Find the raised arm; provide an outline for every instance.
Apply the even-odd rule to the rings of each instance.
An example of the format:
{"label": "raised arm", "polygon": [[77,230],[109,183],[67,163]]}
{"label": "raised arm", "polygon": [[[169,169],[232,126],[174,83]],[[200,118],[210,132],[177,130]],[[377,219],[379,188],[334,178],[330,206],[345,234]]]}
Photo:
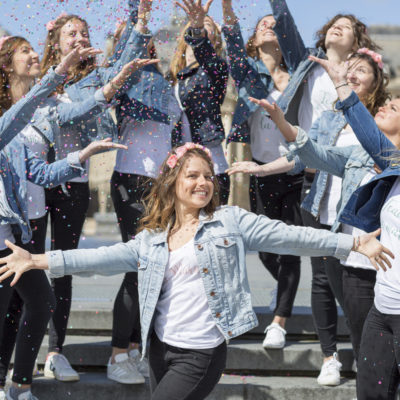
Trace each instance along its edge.
{"label": "raised arm", "polygon": [[347,79],[348,63],[336,64],[331,61],[323,60],[310,56],[310,59],[317,62],[324,67],[330,77],[335,85],[340,102],[337,104],[336,108],[342,111],[347,121],[352,128],[358,139],[364,148],[382,170],[390,166],[390,160],[384,158],[391,155],[396,146],[382,133],[376,124],[373,117],[361,102],[358,97],[347,84]]}
{"label": "raised arm", "polygon": [[298,30],[291,13],[286,4],[286,0],[269,0],[273,15],[276,21],[276,24],[274,30],[277,36],[280,48],[289,72],[291,74],[296,70],[299,64],[309,54],[305,46],[302,38]]}
{"label": "raised arm", "polygon": [[237,162],[233,163],[231,167],[224,171],[230,175],[238,173],[243,173],[255,175],[260,177],[278,174],[282,173],[286,173],[292,170],[295,166],[295,161],[290,161],[285,157],[279,157],[279,158],[271,162],[261,165],[254,162],[248,161]]}

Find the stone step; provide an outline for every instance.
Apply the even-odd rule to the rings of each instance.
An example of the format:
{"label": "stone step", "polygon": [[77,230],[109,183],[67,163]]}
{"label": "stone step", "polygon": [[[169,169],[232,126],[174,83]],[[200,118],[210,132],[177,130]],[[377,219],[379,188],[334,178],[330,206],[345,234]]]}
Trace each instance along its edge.
{"label": "stone step", "polygon": [[[72,309],[68,325],[69,331],[78,331],[81,333],[87,331],[101,331],[110,335],[112,327],[112,311],[109,309],[93,309],[75,308]],[[292,317],[288,319],[286,327],[288,335],[301,336],[301,335],[316,336],[310,307],[294,307]],[[268,307],[255,307],[254,309],[257,315],[259,322],[259,326],[250,331],[249,334],[263,335],[265,327],[269,325],[273,319],[273,315]],[[345,321],[344,317],[341,313],[338,318],[338,325],[337,334],[342,337],[348,337],[349,333]]]}
{"label": "stone step", "polygon": [[[312,341],[302,341],[288,342],[284,350],[264,350],[259,340],[232,340],[228,347],[228,356],[226,370],[249,371],[254,374],[259,375],[270,373],[281,375],[289,373],[312,375],[317,375],[321,367],[323,356],[318,342]],[[109,337],[100,336],[96,337],[82,336],[67,336],[63,353],[74,367],[103,367],[107,364],[111,350]],[[353,355],[350,343],[338,343],[339,358],[343,366],[342,371],[347,375],[352,372]],[[38,364],[44,364],[47,352],[47,338],[46,336],[38,356]]]}
{"label": "stone step", "polygon": [[[316,399],[333,400],[350,400],[356,397],[355,380],[342,379],[341,385],[334,387],[323,387],[318,385],[314,377],[264,377],[224,375],[212,393],[208,396],[206,400],[285,400],[289,399],[304,400]],[[42,377],[35,378],[33,382],[33,393],[41,400],[108,400],[114,398],[121,400],[149,400],[150,394],[148,383],[140,385],[124,385],[108,380],[103,372],[95,373],[80,373],[81,382],[69,383],[64,383]]]}

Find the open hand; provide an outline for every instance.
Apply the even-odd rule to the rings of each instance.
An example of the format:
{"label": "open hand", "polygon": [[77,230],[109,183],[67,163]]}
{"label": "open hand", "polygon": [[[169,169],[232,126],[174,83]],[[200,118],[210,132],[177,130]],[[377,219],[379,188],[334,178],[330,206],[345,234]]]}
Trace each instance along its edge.
{"label": "open hand", "polygon": [[208,0],[204,6],[202,6],[202,0],[182,0],[183,4],[176,2],[175,4],[184,10],[188,16],[190,23],[191,28],[200,28],[204,27],[204,19],[208,12],[213,0]]}
{"label": "open hand", "polygon": [[262,166],[254,162],[250,161],[242,161],[240,162],[236,162],[232,164],[232,166],[225,171],[229,175],[240,173],[253,174],[253,175],[262,176]]}
{"label": "open hand", "polygon": [[121,149],[127,150],[129,148],[125,145],[124,145],[112,142],[111,138],[101,140],[92,142],[82,150],[80,151],[79,155],[79,159],[82,164],[84,162],[93,155],[99,152],[112,149],[114,150]]}
{"label": "open hand", "polygon": [[379,267],[386,271],[386,267],[391,268],[391,263],[387,255],[394,259],[394,254],[380,243],[377,238],[381,233],[381,228],[371,233],[365,234],[360,236],[360,243],[358,247],[354,250],[368,257],[373,266],[379,271]]}
{"label": "open hand", "polygon": [[10,285],[13,286],[15,285],[23,273],[31,269],[32,269],[32,256],[29,252],[14,244],[7,240],[5,240],[5,243],[9,249],[14,251],[9,255],[0,259],[0,265],[5,264],[0,269],[0,282],[8,278],[14,274],[15,275]]}
{"label": "open hand", "polygon": [[274,123],[278,125],[280,123],[285,121],[285,117],[283,112],[279,106],[274,102],[273,104],[269,103],[266,99],[262,99],[260,100],[249,96],[249,100],[254,103],[262,107],[269,115]]}
{"label": "open hand", "polygon": [[307,57],[312,61],[313,61],[321,65],[326,71],[330,77],[333,82],[335,86],[347,82],[347,77],[349,66],[349,62],[347,61],[341,62],[339,63],[324,59],[321,59],[317,57],[309,55],[311,56]]}

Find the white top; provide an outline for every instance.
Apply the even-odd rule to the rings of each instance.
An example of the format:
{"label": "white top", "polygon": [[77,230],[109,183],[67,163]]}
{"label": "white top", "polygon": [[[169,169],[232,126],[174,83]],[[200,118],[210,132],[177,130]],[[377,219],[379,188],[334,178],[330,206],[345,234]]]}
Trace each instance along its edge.
{"label": "white top", "polygon": [[155,331],[160,341],[176,347],[196,349],[215,348],[224,341],[224,337],[217,327],[211,315],[194,248],[194,240],[192,239],[182,247],[169,253],[169,259],[156,309],[155,326]]}
{"label": "white top", "polygon": [[[82,149],[80,137],[82,133],[79,128],[76,124],[73,124],[61,127],[60,128],[60,137],[58,141],[59,146],[58,151],[58,159],[62,159],[66,157],[69,153],[77,151]],[[57,94],[57,101],[61,103],[72,103],[67,93],[65,92],[62,94]],[[68,180],[71,182],[88,182],[88,174],[86,171],[82,176]],[[89,172],[89,160],[87,160],[85,166],[85,170]]]}
{"label": "white top", "polygon": [[[269,117],[267,112],[260,106],[251,116],[248,121],[250,129],[251,150],[253,158],[261,162],[266,163],[273,161],[282,156],[286,155],[288,151],[288,146],[286,141],[282,134],[273,121]],[[271,104],[277,100],[281,94],[277,89],[273,89],[267,99]]]}
{"label": "white top", "polygon": [[[153,178],[158,177],[162,163],[171,150],[171,133],[182,113],[174,97],[169,103],[169,114],[170,120],[169,124],[162,123],[150,120],[142,121],[137,121],[127,117],[123,120],[120,132],[121,138],[120,143],[128,146],[128,150],[118,150],[116,159],[115,170],[121,173],[140,175]],[[189,124],[185,115],[183,116],[182,135],[185,138],[190,138],[190,133]]]}
{"label": "white top", "polygon": [[[14,237],[12,233],[11,226],[10,224],[2,224],[0,223],[0,250],[3,250],[7,248],[7,247],[4,242],[6,238],[7,239],[12,242],[15,243],[15,241]],[[5,202],[7,201],[7,195],[6,195],[4,186],[3,181],[0,174],[0,201]],[[1,214],[0,216],[0,221],[1,223]]]}
{"label": "white top", "polygon": [[377,273],[377,278],[375,286],[375,306],[381,313],[400,315],[400,178],[398,177],[393,186],[389,194],[381,211],[380,218],[382,232],[380,240],[383,245],[391,250],[395,256],[394,260],[391,259],[392,269],[388,268],[386,272],[380,269]]}
{"label": "white top", "polygon": [[[375,267],[372,265],[367,257],[357,252],[352,251],[346,260],[342,260],[341,264],[345,266],[366,269],[375,270]],[[342,224],[342,232],[351,235],[355,237],[365,234],[366,232],[358,228],[346,224]],[[376,175],[376,171],[372,168],[364,177],[361,182],[360,187],[366,184]]]}
{"label": "white top", "polygon": [[[44,188],[29,181],[27,181],[28,216],[29,219],[37,219],[42,217],[46,214],[45,197],[45,193]],[[25,145],[37,156],[45,160],[46,160],[49,147],[47,143],[40,133],[37,132],[31,125],[27,125],[20,133],[20,137]]]}
{"label": "white top", "polygon": [[313,67],[312,71],[307,75],[307,82],[304,87],[303,96],[299,107],[298,116],[300,127],[307,132],[309,131],[312,125],[321,115],[324,111],[333,110],[334,103],[338,97],[334,85],[326,71],[319,65]]}
{"label": "white top", "polygon": [[[341,189],[342,179],[336,176],[328,175],[326,188],[325,193],[321,201],[320,206],[320,223],[331,226],[335,222],[337,215],[337,205],[341,196]],[[360,145],[358,140],[351,128],[347,127],[346,130],[344,129],[339,133],[338,138],[336,144],[337,147],[344,147],[354,145]]]}

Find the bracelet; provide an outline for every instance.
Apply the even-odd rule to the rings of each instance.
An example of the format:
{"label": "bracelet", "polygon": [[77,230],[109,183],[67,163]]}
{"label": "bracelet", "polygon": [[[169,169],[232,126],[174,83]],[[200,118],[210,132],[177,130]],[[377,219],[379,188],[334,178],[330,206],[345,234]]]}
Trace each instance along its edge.
{"label": "bracelet", "polygon": [[357,251],[360,245],[360,236],[358,236],[355,238],[354,251]]}
{"label": "bracelet", "polygon": [[347,82],[343,82],[343,83],[338,84],[340,85],[335,86],[335,89],[337,89],[341,87],[348,86],[348,83]]}

